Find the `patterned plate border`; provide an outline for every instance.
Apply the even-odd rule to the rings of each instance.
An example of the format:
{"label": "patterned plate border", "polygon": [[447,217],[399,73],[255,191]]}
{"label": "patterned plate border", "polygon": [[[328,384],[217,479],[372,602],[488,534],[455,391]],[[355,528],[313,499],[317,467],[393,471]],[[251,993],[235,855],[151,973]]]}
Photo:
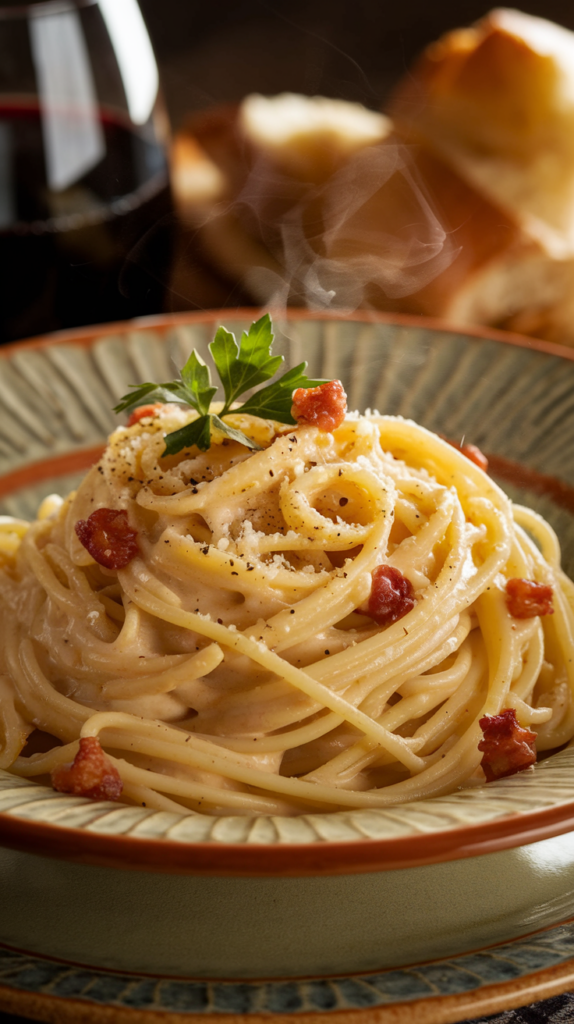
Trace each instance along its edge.
{"label": "patterned plate border", "polygon": [[536,766],[535,770],[481,788],[388,809],[301,816],[294,818],[268,818],[187,816],[67,796],[0,771],[0,844],[62,858],[112,866],[211,875],[303,875],[388,870],[475,856],[545,839],[574,829],[574,748],[569,748]]}
{"label": "patterned plate border", "polygon": [[280,1015],[301,1023],[309,1016],[339,1014],[345,1012],[402,1008],[411,1013],[422,1004],[442,1006],[444,1000],[455,997],[461,1013],[478,1012],[485,999],[492,1013],[496,1008],[496,987],[507,1005],[521,1005],[540,996],[541,971],[547,984],[554,985],[552,991],[544,990],[545,996],[567,989],[574,976],[574,923],[570,921],[531,936],[470,953],[404,968],[356,975],[273,981],[217,981],[171,978],[106,971],[54,961],[0,946],[0,1006],[11,1007],[10,992],[55,998],[59,1003],[74,1002],[121,1011],[212,1018],[252,1017]]}

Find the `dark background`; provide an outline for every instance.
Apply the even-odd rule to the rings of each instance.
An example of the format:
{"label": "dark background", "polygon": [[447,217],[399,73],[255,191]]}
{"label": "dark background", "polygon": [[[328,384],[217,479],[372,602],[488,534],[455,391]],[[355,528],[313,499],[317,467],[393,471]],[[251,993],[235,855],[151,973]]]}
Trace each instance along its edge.
{"label": "dark background", "polygon": [[[358,101],[376,110],[383,104],[392,84],[405,72],[413,58],[428,43],[448,29],[468,25],[488,12],[493,5],[475,0],[459,0],[455,3],[429,0],[238,0],[234,3],[224,0],[140,0],[161,68],[166,98],[174,129],[187,111],[200,109],[218,103],[238,100],[254,90],[271,95],[283,91],[317,94]],[[574,29],[574,0],[521,0],[520,9]]]}

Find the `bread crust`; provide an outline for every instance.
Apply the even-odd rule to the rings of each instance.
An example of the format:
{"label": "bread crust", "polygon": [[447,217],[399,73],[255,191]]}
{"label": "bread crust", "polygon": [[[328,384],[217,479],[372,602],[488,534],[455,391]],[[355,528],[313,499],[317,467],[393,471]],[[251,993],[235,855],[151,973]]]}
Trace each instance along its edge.
{"label": "bread crust", "polygon": [[472,27],[447,33],[442,39],[428,47],[397,86],[390,100],[389,113],[404,138],[419,142],[436,153],[486,197],[509,212],[529,235],[537,238],[552,258],[567,259],[574,255],[574,33],[544,20],[512,10],[496,9]]}

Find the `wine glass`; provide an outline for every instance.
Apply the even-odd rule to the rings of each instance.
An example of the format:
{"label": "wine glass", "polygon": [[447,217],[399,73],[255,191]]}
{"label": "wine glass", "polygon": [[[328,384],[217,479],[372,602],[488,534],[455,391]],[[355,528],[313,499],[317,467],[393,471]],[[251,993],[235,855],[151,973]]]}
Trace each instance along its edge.
{"label": "wine glass", "polygon": [[0,342],[66,327],[116,320],[161,311],[170,253],[171,203],[166,152],[167,122],[160,98],[157,66],[137,0],[15,0],[0,5],[0,321]]}

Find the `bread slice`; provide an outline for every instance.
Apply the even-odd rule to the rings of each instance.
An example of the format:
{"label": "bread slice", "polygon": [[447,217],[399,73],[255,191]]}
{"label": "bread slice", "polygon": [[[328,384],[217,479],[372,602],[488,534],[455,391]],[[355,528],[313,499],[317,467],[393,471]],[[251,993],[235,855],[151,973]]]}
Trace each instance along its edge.
{"label": "bread slice", "polygon": [[[573,262],[551,260],[538,239],[528,237],[510,213],[494,205],[434,154],[422,147],[405,147],[396,136],[390,136],[385,147],[394,147],[402,166],[388,180],[329,228],[329,210],[338,207],[341,190],[333,178],[325,191],[323,217],[326,228],[320,245],[315,246],[318,258],[314,271],[329,283],[329,267],[333,283],[338,278],[352,282],[351,297],[360,298],[359,306],[418,313],[438,317],[457,324],[503,325],[526,310],[536,311],[536,325],[541,326],[543,312],[560,304],[574,278]],[[366,153],[352,161],[347,169],[348,180],[353,163],[365,163]],[[572,327],[568,335],[574,340]]]}

